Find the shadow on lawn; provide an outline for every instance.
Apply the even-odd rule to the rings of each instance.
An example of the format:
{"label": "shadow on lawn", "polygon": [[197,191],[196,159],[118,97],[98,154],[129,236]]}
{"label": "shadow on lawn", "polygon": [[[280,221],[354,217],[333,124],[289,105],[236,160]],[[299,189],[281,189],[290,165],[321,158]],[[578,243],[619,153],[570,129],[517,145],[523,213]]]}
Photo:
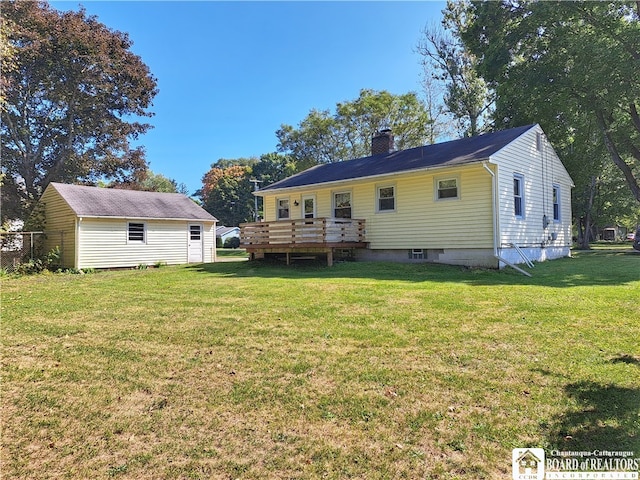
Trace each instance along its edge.
{"label": "shadow on lawn", "polygon": [[307,278],[361,278],[382,280],[419,282],[434,281],[472,284],[473,285],[528,285],[556,287],[593,286],[601,285],[606,286],[620,285],[640,280],[640,255],[630,255],[618,252],[590,252],[586,254],[581,253],[575,258],[565,258],[536,264],[535,268],[529,270],[533,277],[526,277],[508,267],[502,270],[468,268],[464,267],[435,264],[411,264],[376,262],[351,262],[337,263],[332,267],[328,267],[322,262],[300,262],[287,266],[281,262],[265,260],[192,265],[187,267],[200,272],[227,276],[300,279]]}
{"label": "shadow on lawn", "polygon": [[548,443],[554,450],[587,451],[599,450],[640,452],[640,388],[626,388],[610,385],[604,385],[589,381],[584,381],[565,385],[565,393],[577,403],[577,410],[562,414],[549,426]]}

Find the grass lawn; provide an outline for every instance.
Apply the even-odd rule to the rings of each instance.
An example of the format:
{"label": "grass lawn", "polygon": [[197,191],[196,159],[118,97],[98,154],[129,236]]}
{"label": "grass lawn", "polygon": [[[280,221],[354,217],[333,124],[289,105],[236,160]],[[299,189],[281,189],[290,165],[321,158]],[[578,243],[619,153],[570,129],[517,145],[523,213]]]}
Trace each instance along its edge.
{"label": "grass lawn", "polygon": [[247,252],[243,249],[239,249],[217,248],[216,250],[216,254],[220,259],[233,258],[247,258],[248,256]]}
{"label": "grass lawn", "polygon": [[536,265],[529,279],[509,269],[500,272],[444,266],[373,263],[342,263],[330,268],[317,264],[276,265],[252,262],[235,262],[82,275],[45,275],[2,279],[2,478],[261,479],[269,478],[456,479],[511,478],[511,449],[521,447],[567,450],[631,450],[640,458],[640,254],[605,250]]}

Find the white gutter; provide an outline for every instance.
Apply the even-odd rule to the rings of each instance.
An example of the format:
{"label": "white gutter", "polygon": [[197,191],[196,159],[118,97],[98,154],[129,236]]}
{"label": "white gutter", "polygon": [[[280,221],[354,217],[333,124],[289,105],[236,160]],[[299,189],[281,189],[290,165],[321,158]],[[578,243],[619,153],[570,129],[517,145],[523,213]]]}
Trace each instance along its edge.
{"label": "white gutter", "polygon": [[496,175],[488,166],[486,161],[483,161],[482,165],[487,172],[491,175],[492,179],[492,218],[494,234],[493,236],[494,250],[494,257],[505,264],[513,268],[519,272],[531,278],[531,274],[513,264],[499,255],[498,248],[498,240],[499,230],[496,201],[498,197]]}
{"label": "white gutter", "polygon": [[497,193],[497,185],[496,178],[494,172],[490,169],[485,161],[481,164],[487,172],[491,175],[492,205],[492,219],[494,235],[493,236],[493,240],[494,256],[498,258],[498,228],[496,207]]}

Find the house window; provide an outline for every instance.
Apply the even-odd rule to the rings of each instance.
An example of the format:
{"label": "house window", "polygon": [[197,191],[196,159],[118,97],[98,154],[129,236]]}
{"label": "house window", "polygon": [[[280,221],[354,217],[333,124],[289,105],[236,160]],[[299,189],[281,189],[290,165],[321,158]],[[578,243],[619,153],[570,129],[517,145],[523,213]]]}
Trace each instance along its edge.
{"label": "house window", "polygon": [[553,188],[553,217],[554,221],[559,222],[560,220],[560,188],[558,185],[554,185]]}
{"label": "house window", "polygon": [[128,222],[128,242],[135,243],[145,243],[145,223],[140,223]]}
{"label": "house window", "polygon": [[378,212],[386,212],[395,210],[395,186],[385,186],[383,187],[377,187],[377,202]]}
{"label": "house window", "polygon": [[289,199],[287,198],[285,199],[277,199],[277,218],[278,220],[285,219],[289,219],[290,217]]}
{"label": "house window", "polygon": [[351,202],[351,192],[341,192],[337,193],[334,193],[334,218],[351,218],[351,213],[352,209]]}
{"label": "house window", "polygon": [[513,180],[514,209],[515,216],[519,218],[523,218],[524,214],[524,177],[521,175],[515,174]]}
{"label": "house window", "polygon": [[424,258],[424,250],[422,249],[413,249],[409,250],[409,258],[413,260],[425,259]]}
{"label": "house window", "polygon": [[447,178],[445,179],[439,179],[435,182],[437,182],[437,187],[436,189],[437,193],[436,200],[454,199],[459,198],[458,185],[458,178]]}

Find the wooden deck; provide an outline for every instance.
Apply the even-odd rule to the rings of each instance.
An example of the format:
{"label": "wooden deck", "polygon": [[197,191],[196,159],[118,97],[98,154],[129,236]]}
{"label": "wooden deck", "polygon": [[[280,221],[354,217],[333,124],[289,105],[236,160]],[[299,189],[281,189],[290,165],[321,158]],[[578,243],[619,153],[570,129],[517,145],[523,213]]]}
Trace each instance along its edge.
{"label": "wooden deck", "polygon": [[244,223],[240,225],[240,237],[241,247],[246,249],[252,258],[262,258],[267,254],[285,254],[288,265],[292,259],[305,258],[321,254],[326,255],[329,267],[333,264],[334,249],[366,248],[367,244],[365,240],[365,221],[354,219],[324,218],[301,219],[269,222]]}

